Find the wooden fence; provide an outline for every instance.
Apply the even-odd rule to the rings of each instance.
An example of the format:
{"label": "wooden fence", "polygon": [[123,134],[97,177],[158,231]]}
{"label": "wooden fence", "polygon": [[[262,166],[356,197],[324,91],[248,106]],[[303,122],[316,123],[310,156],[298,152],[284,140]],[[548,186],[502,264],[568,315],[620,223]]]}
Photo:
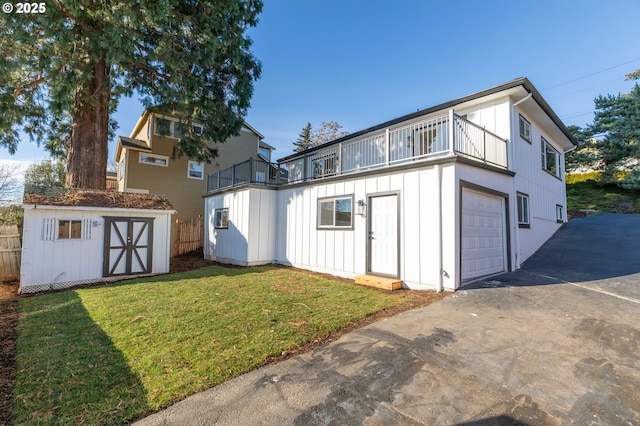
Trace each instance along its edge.
{"label": "wooden fence", "polygon": [[204,243],[204,223],[202,218],[191,220],[183,221],[176,224],[178,229],[177,244],[177,255],[183,254],[197,249],[203,247]]}
{"label": "wooden fence", "polygon": [[21,255],[21,237],[18,225],[4,225],[0,227],[0,281],[8,281],[20,279]]}

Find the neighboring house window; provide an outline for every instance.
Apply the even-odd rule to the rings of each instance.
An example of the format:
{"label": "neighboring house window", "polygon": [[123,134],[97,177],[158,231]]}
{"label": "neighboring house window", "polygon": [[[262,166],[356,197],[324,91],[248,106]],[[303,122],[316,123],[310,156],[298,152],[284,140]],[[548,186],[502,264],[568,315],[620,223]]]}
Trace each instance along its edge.
{"label": "neighboring house window", "polygon": [[[179,120],[161,117],[156,116],[155,121],[155,134],[159,135],[178,139],[186,134],[187,134],[187,128],[185,123],[181,123]],[[198,135],[202,135],[203,131],[203,126],[199,124],[193,124],[193,132]]]}
{"label": "neighboring house window", "polygon": [[521,115],[519,115],[519,128],[520,136],[524,139],[530,143],[531,143],[531,124]]}
{"label": "neighboring house window", "polygon": [[318,201],[318,228],[351,228],[353,215],[352,213],[353,197],[343,198],[322,199]]}
{"label": "neighboring house window", "polygon": [[216,209],[215,212],[215,222],[214,227],[217,229],[227,229],[228,227],[228,208],[223,208],[221,209]]}
{"label": "neighboring house window", "polygon": [[271,151],[269,149],[260,147],[259,150],[259,155],[265,159],[266,161],[270,161],[270,155]]}
{"label": "neighboring house window", "polygon": [[188,161],[188,177],[194,179],[203,179],[203,174],[204,176],[203,169],[203,163],[201,163],[193,161]]}
{"label": "neighboring house window", "polygon": [[556,205],[556,218],[557,222],[562,223],[564,222],[563,206],[561,205]]}
{"label": "neighboring house window", "polygon": [[547,141],[543,138],[541,138],[541,146],[542,168],[549,172],[557,177],[560,177],[560,155],[558,151]]}
{"label": "neighboring house window", "polygon": [[155,117],[155,134],[163,136],[169,136],[173,133],[172,132],[171,128],[172,122],[171,120],[159,117]]}
{"label": "neighboring house window", "polygon": [[529,207],[529,196],[525,194],[521,193],[517,193],[517,204],[518,224],[520,228],[530,228]]}
{"label": "neighboring house window", "polygon": [[168,157],[160,155],[145,153],[139,153],[139,162],[141,163],[161,166],[168,167]]}

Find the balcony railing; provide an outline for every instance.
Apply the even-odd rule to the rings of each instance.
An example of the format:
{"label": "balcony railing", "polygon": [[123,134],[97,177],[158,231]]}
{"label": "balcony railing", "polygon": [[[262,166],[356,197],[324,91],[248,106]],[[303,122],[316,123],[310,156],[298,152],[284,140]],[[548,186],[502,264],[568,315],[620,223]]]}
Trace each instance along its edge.
{"label": "balcony railing", "polygon": [[283,163],[288,171],[288,183],[337,175],[346,174],[413,161],[451,155],[459,155],[501,168],[507,169],[507,141],[491,132],[455,114],[451,110],[448,114],[407,125],[386,129],[365,135],[352,141],[347,141],[321,149]]}
{"label": "balcony railing", "polygon": [[251,158],[243,163],[236,164],[229,168],[220,170],[207,176],[207,193],[221,190],[227,188],[249,183],[253,184],[270,185],[279,185],[288,181],[286,169],[282,165],[267,162],[260,159]]}
{"label": "balcony railing", "polygon": [[364,135],[356,139],[330,145],[323,149],[313,151],[279,164],[273,164],[254,158],[207,176],[207,193],[246,183],[270,185],[279,185],[359,172],[414,161],[431,159],[446,156],[458,155],[503,169],[508,169],[507,141],[482,127],[456,114],[451,109],[448,114],[409,124],[381,130]]}

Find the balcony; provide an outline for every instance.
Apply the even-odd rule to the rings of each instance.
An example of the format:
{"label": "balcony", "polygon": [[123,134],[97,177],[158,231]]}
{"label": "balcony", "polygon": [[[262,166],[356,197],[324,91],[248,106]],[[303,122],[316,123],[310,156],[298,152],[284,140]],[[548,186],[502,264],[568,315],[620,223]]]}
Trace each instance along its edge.
{"label": "balcony", "polygon": [[273,164],[253,159],[208,176],[207,185],[207,192],[212,192],[246,183],[269,185],[279,185],[319,179],[339,175],[353,174],[364,171],[418,161],[424,161],[446,156],[460,156],[502,169],[508,169],[507,141],[482,127],[456,114],[451,109],[448,114],[412,123],[374,131],[353,139],[335,143],[329,143],[327,147],[305,152],[279,164]]}

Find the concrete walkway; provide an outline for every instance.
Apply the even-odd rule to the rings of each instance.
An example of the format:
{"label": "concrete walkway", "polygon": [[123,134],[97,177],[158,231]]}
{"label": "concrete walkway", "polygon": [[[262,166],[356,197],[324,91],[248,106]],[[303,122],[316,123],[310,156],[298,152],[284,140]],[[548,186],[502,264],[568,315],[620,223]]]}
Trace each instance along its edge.
{"label": "concrete walkway", "polygon": [[640,216],[603,215],[573,220],[562,229],[521,270],[484,281],[429,306],[387,319],[346,335],[335,342],[279,364],[270,365],[193,396],[135,424],[139,425],[255,425],[292,424],[303,425],[356,424],[441,425],[541,425],[567,424],[640,425]]}

